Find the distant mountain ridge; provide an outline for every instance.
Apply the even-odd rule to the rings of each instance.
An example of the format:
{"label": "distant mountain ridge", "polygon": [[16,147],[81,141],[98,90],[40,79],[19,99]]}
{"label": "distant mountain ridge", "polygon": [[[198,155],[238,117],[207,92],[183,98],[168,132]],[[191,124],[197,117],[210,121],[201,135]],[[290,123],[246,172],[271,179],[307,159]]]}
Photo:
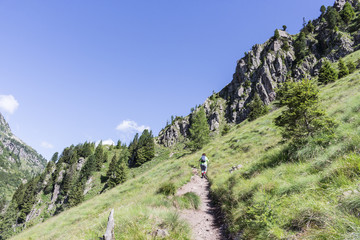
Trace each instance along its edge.
{"label": "distant mountain ridge", "polygon": [[6,121],[2,114],[0,112],[0,192],[3,196],[0,195],[1,199],[3,197],[9,200],[9,199],[15,190],[21,183],[34,176],[40,173],[44,170],[46,163],[46,159],[29,146],[25,144],[22,140],[17,137],[12,133],[9,125]]}

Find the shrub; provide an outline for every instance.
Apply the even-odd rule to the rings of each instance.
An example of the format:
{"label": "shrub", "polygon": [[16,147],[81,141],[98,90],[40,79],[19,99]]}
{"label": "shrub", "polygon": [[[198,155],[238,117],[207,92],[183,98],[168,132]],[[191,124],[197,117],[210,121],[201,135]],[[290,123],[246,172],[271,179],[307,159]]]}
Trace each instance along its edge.
{"label": "shrub", "polygon": [[248,107],[249,107],[251,111],[248,116],[248,119],[251,121],[255,120],[255,119],[268,113],[268,111],[269,111],[267,107],[262,101],[257,93],[255,93],[254,96],[253,100],[249,103]]}
{"label": "shrub", "polygon": [[340,14],[345,23],[347,23],[347,24],[354,18],[355,14],[354,10],[350,3],[348,2],[346,2],[344,6],[342,12],[341,10]]}
{"label": "shrub", "polygon": [[347,63],[347,67],[349,71],[349,74],[351,74],[355,72],[356,68],[356,64],[353,62],[351,61]]}
{"label": "shrub", "polygon": [[339,70],[338,77],[340,79],[348,75],[349,74],[349,70],[346,65],[342,59],[340,59],[338,63]]}
{"label": "shrub", "polygon": [[316,87],[314,82],[307,79],[305,79],[300,82],[288,82],[287,91],[283,93],[281,101],[282,105],[289,107],[283,111],[281,115],[275,119],[275,125],[282,128],[282,135],[284,139],[292,139],[297,144],[306,141],[306,138],[314,136],[321,133],[328,134],[332,134],[336,124],[332,119],[326,116],[325,111],[320,108],[319,103],[318,89]]}
{"label": "shrub", "polygon": [[276,41],[277,40],[281,37],[280,36],[278,29],[276,29],[274,33],[274,37]]}
{"label": "shrub", "polygon": [[230,130],[230,126],[227,124],[226,123],[221,133],[222,136],[226,135]]}
{"label": "shrub", "polygon": [[173,183],[169,182],[171,183],[166,183],[162,184],[158,190],[158,193],[161,194],[165,195],[166,196],[175,195],[176,191],[176,187],[175,187],[174,183]]}
{"label": "shrub", "polygon": [[326,84],[330,82],[332,82],[336,80],[338,76],[336,71],[331,65],[328,61],[325,61],[322,66],[319,72],[318,81],[322,83]]}

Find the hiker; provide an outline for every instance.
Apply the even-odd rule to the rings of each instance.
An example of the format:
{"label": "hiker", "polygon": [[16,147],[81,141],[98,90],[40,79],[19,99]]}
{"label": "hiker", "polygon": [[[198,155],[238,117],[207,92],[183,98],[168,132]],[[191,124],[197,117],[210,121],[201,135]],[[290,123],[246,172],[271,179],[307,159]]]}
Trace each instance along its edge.
{"label": "hiker", "polygon": [[199,161],[200,163],[201,170],[202,176],[203,179],[204,177],[207,178],[206,175],[207,169],[207,165],[209,161],[209,159],[207,158],[205,153],[203,153]]}

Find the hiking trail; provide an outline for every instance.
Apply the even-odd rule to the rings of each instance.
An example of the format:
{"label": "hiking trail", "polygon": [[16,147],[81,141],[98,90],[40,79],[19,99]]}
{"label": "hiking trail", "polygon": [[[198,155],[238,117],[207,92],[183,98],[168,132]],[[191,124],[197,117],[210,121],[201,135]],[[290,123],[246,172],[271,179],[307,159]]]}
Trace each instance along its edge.
{"label": "hiking trail", "polygon": [[216,213],[216,208],[212,206],[211,201],[209,195],[209,183],[207,179],[199,177],[196,169],[193,169],[193,175],[190,180],[190,182],[179,188],[176,195],[180,196],[188,192],[193,192],[197,194],[201,199],[201,203],[198,209],[185,209],[180,211],[181,218],[188,222],[192,230],[192,235],[193,239],[198,240],[221,240],[225,239],[223,236],[221,229],[217,223],[215,215]]}

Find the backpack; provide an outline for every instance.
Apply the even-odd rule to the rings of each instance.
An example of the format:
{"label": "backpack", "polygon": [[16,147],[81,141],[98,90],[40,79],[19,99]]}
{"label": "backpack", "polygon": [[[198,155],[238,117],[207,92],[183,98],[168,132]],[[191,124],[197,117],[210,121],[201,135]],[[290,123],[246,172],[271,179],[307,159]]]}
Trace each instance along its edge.
{"label": "backpack", "polygon": [[206,162],[206,158],[207,157],[203,156],[201,158],[201,163],[205,163]]}

